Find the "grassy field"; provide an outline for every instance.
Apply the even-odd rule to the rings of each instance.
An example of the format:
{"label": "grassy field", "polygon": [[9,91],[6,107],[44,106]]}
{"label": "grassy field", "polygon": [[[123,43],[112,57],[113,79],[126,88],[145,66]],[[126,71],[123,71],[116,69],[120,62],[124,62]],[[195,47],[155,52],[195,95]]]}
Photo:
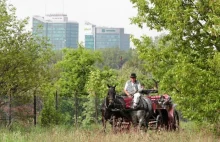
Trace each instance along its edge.
{"label": "grassy field", "polygon": [[162,142],[216,142],[220,142],[220,138],[218,138],[211,133],[207,130],[199,128],[193,127],[192,125],[184,124],[179,132],[162,132],[156,133],[150,130],[146,133],[142,134],[135,133],[135,132],[131,133],[127,133],[113,134],[109,129],[107,133],[103,133],[100,128],[85,129],[81,129],[67,128],[59,126],[51,128],[28,128],[20,130],[8,130],[2,129],[0,132],[0,141],[3,142],[60,142],[132,142],[157,142],[155,141]]}

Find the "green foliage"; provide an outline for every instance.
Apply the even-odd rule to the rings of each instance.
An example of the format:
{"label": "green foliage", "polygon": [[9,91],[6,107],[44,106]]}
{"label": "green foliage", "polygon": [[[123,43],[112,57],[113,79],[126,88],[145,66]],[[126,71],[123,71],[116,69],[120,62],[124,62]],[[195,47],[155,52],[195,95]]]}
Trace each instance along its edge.
{"label": "green foliage", "polygon": [[63,50],[63,60],[57,63],[57,68],[61,71],[59,80],[56,83],[57,89],[60,95],[67,97],[73,97],[74,115],[75,124],[77,125],[78,122],[80,118],[82,111],[82,106],[83,100],[85,95],[87,95],[85,88],[86,83],[88,80],[90,73],[94,68],[95,61],[96,62],[100,60],[100,55],[96,52],[90,51],[92,50],[87,50],[80,45],[78,49],[67,49]]}
{"label": "green foliage", "polygon": [[55,105],[54,101],[50,100],[46,101],[45,101],[43,109],[41,113],[41,125],[44,126],[58,125],[63,123],[64,121],[65,123],[65,116],[60,112],[55,109]]}
{"label": "green foliage", "polygon": [[220,1],[215,1],[209,0],[205,1],[201,0],[188,0],[184,1],[168,0],[163,0],[162,2],[159,0],[130,0],[135,6],[138,10],[138,15],[131,19],[133,23],[138,24],[141,28],[145,24],[151,29],[155,29],[159,31],[166,30],[170,31],[170,36],[167,38],[174,40],[176,45],[181,46],[179,45],[184,45],[184,49],[192,48],[197,51],[202,53],[204,57],[207,51],[208,52],[214,48],[220,51],[220,40],[217,38],[220,33],[220,29],[219,25],[220,21],[219,17],[220,13],[219,7],[220,5]]}
{"label": "green foliage", "polygon": [[102,62],[97,64],[97,65],[99,68],[108,67],[112,69],[120,69],[126,61],[128,61],[131,57],[131,50],[125,51],[126,50],[121,50],[118,48],[102,48],[104,49],[99,49],[97,50],[101,53],[102,61]]}
{"label": "green foliage", "polygon": [[140,82],[142,86],[143,85],[145,89],[151,89],[155,86],[155,82],[153,80],[151,73],[145,70],[144,62],[142,62],[138,57],[138,55],[135,49],[131,54],[130,60],[129,60],[124,64],[120,70],[118,70],[118,80],[119,84],[116,89],[120,92],[123,92],[126,81],[130,79],[130,74],[133,72],[137,74],[137,78]]}
{"label": "green foliage", "polygon": [[[18,121],[24,120],[26,115],[26,120],[28,120],[28,117],[33,117],[32,109],[30,103],[33,104],[33,95],[39,95],[42,91],[43,85],[49,81],[50,77],[50,67],[51,57],[53,54],[51,47],[46,40],[42,38],[36,37],[30,32],[26,30],[26,26],[28,23],[28,18],[22,20],[18,20],[15,13],[16,9],[12,5],[8,4],[7,0],[1,0],[0,3],[0,67],[0,96],[8,99],[2,100],[1,98],[1,105],[7,108],[6,104],[11,104],[12,109],[14,109],[13,115],[9,114],[9,122],[11,122],[10,119],[18,118]],[[16,109],[16,107],[26,107],[21,111]],[[27,111],[27,109],[30,109],[30,113]],[[6,121],[8,118],[6,116]]]}
{"label": "green foliage", "polygon": [[63,123],[61,124],[65,123],[65,119],[64,115],[59,111],[61,110],[56,110],[55,103],[55,95],[56,89],[53,85],[52,83],[47,83],[43,84],[41,89],[42,97],[41,97],[43,101],[43,109],[41,110],[40,117],[40,124],[43,126],[50,126],[59,124]]}
{"label": "green foliage", "polygon": [[84,49],[80,44],[80,47],[77,49],[67,49],[63,50],[63,52],[64,56],[62,61],[58,62],[57,67],[61,69],[62,70],[60,79],[59,79],[58,83],[60,86],[60,90],[63,95],[67,95],[72,96],[75,92],[75,91],[79,92],[84,90],[84,87],[87,80],[89,74],[93,67],[92,65],[100,58],[98,54],[92,51]]}
{"label": "green foliage", "polygon": [[163,0],[165,1],[155,0],[130,0],[138,10],[138,15],[132,19],[132,22],[139,25],[140,27],[145,24],[152,29],[155,29],[159,31],[166,30],[170,33],[155,41],[145,36],[140,39],[133,39],[133,41],[137,47],[140,58],[144,61],[146,70],[152,73],[153,77],[160,81],[160,90],[170,94],[179,105],[179,108],[186,118],[199,121],[206,121],[216,124],[220,118],[219,108],[220,109],[219,87],[219,59],[220,41],[218,37],[219,33],[220,11],[218,7],[220,3],[219,1],[205,1],[199,0],[185,1]]}
{"label": "green foliage", "polygon": [[48,45],[46,41],[33,36],[30,32],[26,32],[27,19],[21,20],[17,20],[15,13],[15,9],[12,5],[7,5],[5,0],[0,1],[0,13],[1,11],[0,19],[0,50],[0,89],[1,95],[5,95],[10,90],[15,95],[21,92],[25,92],[34,88],[38,88],[42,82],[44,82],[47,78],[48,63],[52,54],[50,49],[50,45]]}
{"label": "green foliage", "polygon": [[90,95],[86,97],[88,98],[87,99],[85,103],[83,104],[84,110],[82,115],[84,118],[82,122],[82,126],[85,127],[89,127],[93,124],[96,123],[96,125],[101,115],[97,115],[96,113],[100,114],[99,113],[99,109],[97,108],[96,107],[96,99],[97,99],[99,98]]}
{"label": "green foliage", "polygon": [[117,72],[111,69],[106,68],[103,70],[95,69],[91,71],[87,82],[86,85],[86,89],[89,94],[87,97],[87,100],[85,104],[84,102],[84,110],[83,115],[85,118],[83,121],[83,126],[87,126],[92,124],[94,123],[98,123],[98,120],[99,122],[101,116],[99,112],[100,112],[100,100],[103,100],[104,97],[106,97],[108,88],[107,85],[107,84],[112,85],[112,86],[117,85]]}
{"label": "green foliage", "polygon": [[97,97],[104,98],[106,95],[106,93],[108,89],[107,84],[114,86],[114,85],[118,85],[117,82],[117,75],[116,71],[107,68],[103,70],[95,69],[91,71],[89,76],[88,81],[86,85],[86,88],[90,95],[95,96],[99,96]]}

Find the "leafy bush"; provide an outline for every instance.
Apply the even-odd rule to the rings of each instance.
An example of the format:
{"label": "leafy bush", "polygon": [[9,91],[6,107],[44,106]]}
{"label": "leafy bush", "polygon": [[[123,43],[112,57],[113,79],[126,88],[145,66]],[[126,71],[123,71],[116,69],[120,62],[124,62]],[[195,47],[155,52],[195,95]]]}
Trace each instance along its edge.
{"label": "leafy bush", "polygon": [[55,109],[54,102],[50,100],[48,101],[44,104],[44,107],[42,111],[41,118],[41,122],[42,126],[48,126],[62,124],[60,123],[65,122],[62,120],[66,120],[65,119],[64,115],[57,110]]}

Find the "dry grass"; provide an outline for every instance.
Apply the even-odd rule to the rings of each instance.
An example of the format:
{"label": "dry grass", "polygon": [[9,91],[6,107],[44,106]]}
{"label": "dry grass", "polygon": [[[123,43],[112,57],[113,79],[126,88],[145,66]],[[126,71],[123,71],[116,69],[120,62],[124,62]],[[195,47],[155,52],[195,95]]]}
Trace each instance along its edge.
{"label": "dry grass", "polygon": [[132,142],[153,142],[157,141],[162,142],[214,142],[220,142],[220,139],[217,138],[213,135],[207,131],[192,130],[190,129],[184,130],[180,130],[180,132],[162,132],[156,133],[155,131],[151,131],[151,130],[146,133],[139,134],[134,132],[126,133],[113,134],[109,129],[107,133],[103,133],[100,128],[95,128],[91,130],[79,129],[77,130],[64,128],[62,127],[53,127],[55,128],[45,129],[41,128],[31,129],[30,132],[10,131],[1,131],[0,136],[0,141],[5,142],[35,142],[33,141],[40,142]]}

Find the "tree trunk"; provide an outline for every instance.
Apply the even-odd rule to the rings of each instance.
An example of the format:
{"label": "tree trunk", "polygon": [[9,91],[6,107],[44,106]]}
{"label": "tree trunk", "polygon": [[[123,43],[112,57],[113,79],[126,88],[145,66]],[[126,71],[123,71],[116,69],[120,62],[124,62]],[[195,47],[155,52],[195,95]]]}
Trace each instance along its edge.
{"label": "tree trunk", "polygon": [[8,94],[9,92],[9,117],[8,126],[12,125],[11,124],[11,118],[12,120],[11,111],[11,105],[12,107],[11,103],[11,99],[12,101],[11,96],[11,90],[9,90]]}
{"label": "tree trunk", "polygon": [[[58,110],[58,94],[56,89],[55,96],[55,107],[57,113]],[[56,123],[58,126],[58,120],[56,118]]]}
{"label": "tree trunk", "polygon": [[55,106],[56,112],[58,109],[58,94],[56,89],[55,100],[55,104],[56,102]]}
{"label": "tree trunk", "polygon": [[34,115],[34,126],[38,125],[37,124],[37,95],[36,97],[37,88],[36,88],[33,93],[34,101],[34,105],[33,103],[34,107],[34,113],[33,111]]}
{"label": "tree trunk", "polygon": [[98,98],[99,97],[95,96],[95,117],[96,125],[98,122]]}
{"label": "tree trunk", "polygon": [[77,93],[75,93],[75,125],[77,128],[78,124],[78,100]]}
{"label": "tree trunk", "polygon": [[37,120],[36,107],[36,95],[34,93],[34,126],[36,126]]}

